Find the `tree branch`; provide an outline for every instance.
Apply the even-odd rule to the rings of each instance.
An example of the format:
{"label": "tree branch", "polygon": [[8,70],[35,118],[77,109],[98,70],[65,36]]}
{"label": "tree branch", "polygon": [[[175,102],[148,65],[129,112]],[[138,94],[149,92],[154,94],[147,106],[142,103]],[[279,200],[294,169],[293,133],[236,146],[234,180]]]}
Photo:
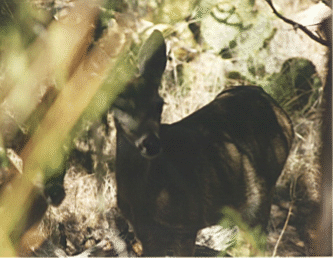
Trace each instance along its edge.
{"label": "tree branch", "polygon": [[314,34],[304,26],[303,25],[293,21],[283,16],[279,13],[278,13],[273,4],[271,0],[265,0],[270,6],[272,9],[275,15],[281,19],[285,22],[292,25],[295,29],[300,29],[305,33],[312,39],[321,44],[326,46],[330,46],[329,42],[319,37]]}

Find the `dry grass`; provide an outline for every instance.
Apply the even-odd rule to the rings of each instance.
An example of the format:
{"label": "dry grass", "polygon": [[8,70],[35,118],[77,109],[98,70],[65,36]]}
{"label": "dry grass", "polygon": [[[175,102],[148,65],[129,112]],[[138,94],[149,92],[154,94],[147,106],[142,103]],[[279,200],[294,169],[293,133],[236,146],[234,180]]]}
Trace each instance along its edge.
{"label": "dry grass", "polygon": [[[175,85],[172,89],[168,89],[165,82],[160,92],[166,103],[162,117],[162,122],[167,123],[173,123],[185,117],[200,108],[214,99],[218,93],[222,91],[224,83],[220,83],[223,81],[223,60],[212,53],[200,53],[195,61],[190,64],[182,64],[185,81],[182,85]],[[176,69],[169,71],[169,73],[177,73]]]}

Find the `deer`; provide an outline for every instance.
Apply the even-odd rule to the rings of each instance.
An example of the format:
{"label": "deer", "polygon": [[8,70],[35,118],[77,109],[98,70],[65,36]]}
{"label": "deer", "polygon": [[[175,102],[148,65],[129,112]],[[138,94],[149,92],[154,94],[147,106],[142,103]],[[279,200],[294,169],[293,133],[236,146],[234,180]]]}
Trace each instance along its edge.
{"label": "deer", "polygon": [[113,103],[113,111],[116,130],[116,169],[117,201],[120,211],[133,227],[136,237],[141,241],[144,256],[193,256],[195,251],[195,241],[197,233],[200,229],[218,223],[223,216],[222,209],[228,206],[240,212],[243,220],[251,227],[260,227],[264,233],[268,224],[274,187],[282,171],[290,150],[294,135],[292,123],[285,111],[259,86],[234,86],[226,88],[210,103],[181,120],[171,124],[161,124],[161,118],[164,102],[158,91],[167,62],[166,45],[162,32],[154,30],[139,50],[138,67],[139,74],[129,82]]}

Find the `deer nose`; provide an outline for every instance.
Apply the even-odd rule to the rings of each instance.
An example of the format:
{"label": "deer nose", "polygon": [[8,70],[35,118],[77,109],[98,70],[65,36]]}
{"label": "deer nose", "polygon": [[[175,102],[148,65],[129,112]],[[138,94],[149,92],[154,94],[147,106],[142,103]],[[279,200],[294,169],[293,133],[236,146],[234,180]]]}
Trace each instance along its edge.
{"label": "deer nose", "polygon": [[143,156],[147,158],[153,158],[157,156],[161,151],[161,145],[159,137],[155,134],[147,134],[149,135],[145,135],[140,138],[137,144],[137,146]]}

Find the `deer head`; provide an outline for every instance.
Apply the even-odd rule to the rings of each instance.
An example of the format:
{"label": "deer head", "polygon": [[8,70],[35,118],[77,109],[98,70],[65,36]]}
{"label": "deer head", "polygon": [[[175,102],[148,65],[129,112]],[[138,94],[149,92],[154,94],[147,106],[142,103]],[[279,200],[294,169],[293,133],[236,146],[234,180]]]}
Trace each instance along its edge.
{"label": "deer head", "polygon": [[159,135],[160,120],[164,102],[160,96],[158,90],[166,64],[166,45],[162,33],[159,31],[155,30],[146,41],[140,49],[138,61],[139,65],[139,75],[135,78],[127,85],[125,90],[119,95],[113,106],[114,110],[114,118],[118,133],[123,134],[129,142],[136,146],[142,155],[147,158],[155,158],[161,151],[161,147]]}

